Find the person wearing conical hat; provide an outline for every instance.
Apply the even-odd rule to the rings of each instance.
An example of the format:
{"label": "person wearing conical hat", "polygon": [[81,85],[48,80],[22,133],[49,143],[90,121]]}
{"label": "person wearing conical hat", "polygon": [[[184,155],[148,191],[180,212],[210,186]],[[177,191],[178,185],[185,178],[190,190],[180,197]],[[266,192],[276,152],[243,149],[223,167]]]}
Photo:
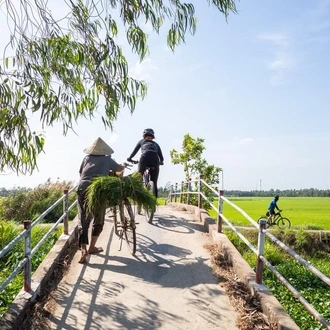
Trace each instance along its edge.
{"label": "person wearing conical hat", "polygon": [[[80,178],[77,189],[78,201],[78,210],[79,246],[81,249],[81,259],[79,260],[80,264],[85,262],[88,254],[95,254],[103,251],[103,248],[95,246],[98,238],[103,229],[105,216],[106,207],[99,207],[92,215],[87,211],[85,205],[87,187],[92,183],[93,178],[100,175],[108,175],[110,171],[119,172],[124,170],[124,166],[119,164],[110,157],[114,152],[110,146],[99,137],[89,146],[82,151],[87,154],[84,158],[79,169]],[[89,244],[88,235],[89,226],[93,217],[94,219],[92,229],[91,240],[88,251],[86,246]]]}

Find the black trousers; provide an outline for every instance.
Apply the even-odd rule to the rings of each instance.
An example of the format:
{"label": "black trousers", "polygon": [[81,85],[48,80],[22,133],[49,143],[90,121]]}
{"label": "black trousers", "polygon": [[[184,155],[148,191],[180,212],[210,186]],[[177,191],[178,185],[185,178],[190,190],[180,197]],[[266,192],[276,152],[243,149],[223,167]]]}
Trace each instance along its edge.
{"label": "black trousers", "polygon": [[155,187],[155,193],[157,198],[158,196],[158,187],[157,185],[159,173],[159,159],[157,154],[155,153],[148,153],[141,156],[138,167],[138,170],[142,176],[147,167],[153,167],[153,168],[150,172],[150,178],[152,182],[153,180]]}
{"label": "black trousers", "polygon": [[83,244],[89,244],[88,236],[88,232],[90,224],[93,219],[92,232],[92,236],[99,236],[103,229],[105,217],[106,207],[105,205],[101,205],[92,213],[88,212],[85,205],[86,201],[86,191],[79,190],[77,191],[78,203],[78,238],[79,248]]}

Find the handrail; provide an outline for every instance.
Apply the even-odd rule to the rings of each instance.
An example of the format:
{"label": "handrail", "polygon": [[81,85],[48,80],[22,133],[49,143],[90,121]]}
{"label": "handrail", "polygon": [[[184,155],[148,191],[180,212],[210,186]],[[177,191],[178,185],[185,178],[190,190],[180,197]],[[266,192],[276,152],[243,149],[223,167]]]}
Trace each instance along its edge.
{"label": "handrail", "polygon": [[[73,186],[70,190],[63,190],[63,196],[61,197],[55,202],[35,220],[32,222],[29,220],[24,221],[24,230],[19,234],[9,243],[0,251],[0,258],[7,254],[17,243],[24,239],[25,245],[25,255],[24,257],[15,268],[11,274],[1,283],[0,288],[1,293],[6,287],[24,267],[24,291],[31,291],[31,278],[32,274],[31,269],[31,258],[42,245],[48,239],[52,232],[56,229],[59,224],[63,221],[63,234],[68,236],[68,215],[70,211],[75,207],[77,203],[77,199],[68,206],[68,199],[69,195],[76,190],[77,186]],[[57,206],[62,202],[63,204],[63,213],[36,245],[32,250],[31,248],[31,230],[48,214]]]}
{"label": "handrail", "polygon": [[[181,187],[187,186],[187,191],[181,188],[179,192],[178,188],[177,190],[178,184],[171,186],[168,199],[171,203],[175,196],[175,202],[178,195],[180,196],[180,201],[183,200],[182,196],[187,195],[187,201],[189,201],[189,195],[198,195],[198,207],[202,208],[202,203],[201,199],[204,199],[210,206],[214,210],[218,213],[218,232],[222,232],[222,221],[224,221],[257,256],[256,273],[256,282],[261,285],[262,279],[263,265],[265,265],[287,288],[298,300],[311,315],[327,329],[330,329],[330,323],[321,316],[315,309],[276,269],[264,256],[265,235],[281,248],[288,253],[307,269],[310,271],[325,283],[330,286],[330,278],[328,277],[291,249],[269,232],[265,227],[265,221],[261,220],[259,225],[243,210],[228,199],[223,196],[223,190],[216,191],[209,183],[205,182],[202,175],[201,175],[198,180],[192,180],[182,181]],[[234,208],[239,212],[255,227],[259,230],[258,248],[254,247],[244,236],[222,213],[222,203],[225,202]],[[203,186],[210,190],[213,193],[214,197],[218,197],[218,209],[204,193],[202,188]],[[191,182],[196,182],[198,190],[193,191],[191,188]]]}
{"label": "handrail", "polygon": [[275,275],[285,286],[294,296],[306,309],[309,313],[315,317],[318,321],[328,329],[329,329],[329,324],[319,312],[302,296],[300,294],[276,269],[267,259],[262,256],[260,256],[260,257],[264,264],[268,265],[267,266]]}

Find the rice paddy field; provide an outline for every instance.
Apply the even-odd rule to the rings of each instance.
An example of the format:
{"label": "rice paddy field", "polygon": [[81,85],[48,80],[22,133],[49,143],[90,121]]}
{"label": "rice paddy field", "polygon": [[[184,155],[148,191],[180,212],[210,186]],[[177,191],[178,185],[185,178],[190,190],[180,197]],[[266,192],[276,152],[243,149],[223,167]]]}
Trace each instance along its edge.
{"label": "rice paddy field", "polygon": [[[282,216],[290,219],[292,225],[292,229],[298,229],[296,232],[296,239],[293,248],[296,252],[296,248],[303,253],[302,257],[306,258],[315,267],[321,271],[324,275],[329,277],[330,271],[330,262],[326,251],[319,251],[317,249],[310,249],[310,244],[316,243],[312,239],[305,235],[305,229],[325,230],[330,230],[330,198],[326,197],[280,197],[278,204],[279,208],[282,209]],[[265,255],[267,259],[296,289],[326,320],[330,321],[329,296],[329,287],[291,257],[283,257],[283,250],[267,241],[266,244]],[[324,328],[321,324],[314,319],[302,305],[298,303],[294,297],[280,281],[266,268],[263,274],[263,281],[296,323],[301,330],[320,330]],[[259,217],[265,215],[272,198],[266,197],[236,197],[224,196],[231,202],[240,208],[253,219],[257,221]],[[229,230],[227,234],[229,238],[240,252],[253,270],[256,263],[256,256],[234,233]],[[253,226],[240,212],[224,201],[223,206],[223,215],[234,224],[237,226]],[[212,209],[208,212],[213,218],[217,219],[217,213]],[[288,234],[290,238],[291,232],[283,232],[282,235]],[[218,207],[216,201],[213,206]],[[256,245],[256,236],[254,243]]]}
{"label": "rice paddy field", "polygon": [[[292,227],[298,229],[302,228],[320,230],[330,230],[330,197],[280,197],[278,204],[279,207],[282,211],[282,216],[290,219]],[[264,216],[272,199],[268,197],[236,197],[224,196],[230,201],[240,208],[253,219],[257,221],[260,216]],[[223,215],[233,223],[236,225],[250,226],[252,224],[242,214],[225,201],[223,202]],[[218,214],[211,208],[209,211],[210,216],[216,219]],[[157,201],[159,205],[164,205],[165,198],[159,198]],[[214,202],[214,206],[218,209],[218,201]]]}
{"label": "rice paddy field", "polygon": [[[330,198],[326,197],[280,197],[278,204],[279,207],[282,211],[282,216],[290,219],[293,228],[303,228],[325,230],[330,230]],[[267,197],[234,197],[224,196],[247,213],[252,219],[257,220],[260,216],[265,215],[272,198]],[[226,202],[223,202],[223,212],[224,216],[236,225],[250,225],[250,222],[239,212]],[[213,210],[208,211],[212,217],[216,218],[218,214]],[[215,206],[217,207],[217,202],[215,202]]]}

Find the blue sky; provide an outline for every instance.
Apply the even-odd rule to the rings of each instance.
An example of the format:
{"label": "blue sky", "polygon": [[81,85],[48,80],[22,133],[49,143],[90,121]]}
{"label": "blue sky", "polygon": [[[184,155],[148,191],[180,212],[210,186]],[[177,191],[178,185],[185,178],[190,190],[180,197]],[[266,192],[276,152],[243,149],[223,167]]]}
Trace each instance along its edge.
{"label": "blue sky", "polygon": [[[237,2],[238,15],[230,14],[227,23],[223,16],[204,1],[194,1],[199,23],[195,37],[187,36],[186,44],[182,45],[173,53],[167,48],[165,35],[149,34],[150,54],[141,64],[128,50],[123,40],[119,39],[127,51],[131,74],[135,77],[145,80],[149,86],[147,99],[139,102],[133,116],[124,107],[112,131],[105,130],[99,116],[93,122],[81,121],[76,126],[77,135],[71,132],[63,138],[60,124],[46,131],[46,153],[39,157],[39,171],[30,176],[18,176],[13,173],[0,174],[0,187],[28,186],[33,187],[49,179],[78,181],[78,168],[84,155],[82,150],[99,136],[109,143],[115,151],[114,158],[119,162],[126,160],[140,138],[144,128],[151,127],[156,131],[156,140],[162,148],[165,158],[165,164],[161,169],[159,184],[164,185],[168,182],[179,182],[184,178],[181,166],[171,164],[169,153],[172,148],[180,149],[184,134],[206,139],[204,157],[211,163],[223,168],[224,188],[246,190],[265,189],[293,189],[310,188],[329,189],[330,137],[330,91],[330,1],[321,0],[261,1],[251,0]],[[2,51],[8,37],[3,32],[0,38],[0,46]],[[0,13],[0,26],[2,31],[6,30],[4,20]],[[61,5],[57,2],[57,10],[61,10]]]}

